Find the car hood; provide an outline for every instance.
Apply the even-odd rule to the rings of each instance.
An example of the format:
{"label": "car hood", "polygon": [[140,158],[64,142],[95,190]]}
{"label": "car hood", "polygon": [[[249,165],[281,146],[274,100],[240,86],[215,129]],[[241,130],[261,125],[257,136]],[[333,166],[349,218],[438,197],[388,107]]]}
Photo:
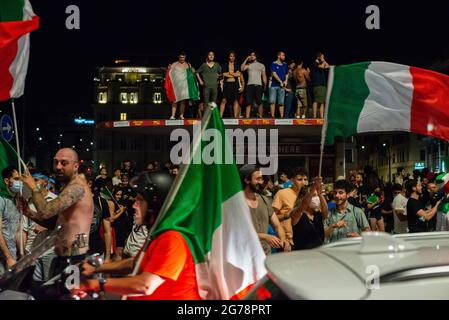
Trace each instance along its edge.
{"label": "car hood", "polygon": [[364,278],[359,277],[355,272],[327,254],[318,250],[313,250],[309,251],[300,251],[289,253],[282,253],[266,257],[266,264],[270,277],[283,291],[289,298],[297,300],[302,299],[333,300],[337,299],[348,300],[363,299],[368,293],[365,283]]}

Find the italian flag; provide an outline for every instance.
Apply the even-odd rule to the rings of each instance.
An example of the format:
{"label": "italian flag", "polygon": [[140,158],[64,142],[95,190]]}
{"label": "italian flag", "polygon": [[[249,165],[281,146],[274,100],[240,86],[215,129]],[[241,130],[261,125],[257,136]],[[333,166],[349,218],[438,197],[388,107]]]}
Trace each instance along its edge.
{"label": "italian flag", "polygon": [[34,13],[28,0],[1,0],[0,3],[0,101],[4,101],[13,98],[17,98],[23,95],[29,57],[30,42],[29,33],[38,28],[39,24],[39,19]]}
{"label": "italian flag", "polygon": [[185,68],[176,67],[176,65],[171,65],[167,70],[165,81],[165,85],[166,93],[168,101],[172,103],[177,102],[184,100],[199,100],[199,89],[197,81],[194,73],[191,67]]}
{"label": "italian flag", "polygon": [[418,68],[398,64],[383,62],[364,62],[355,64],[331,67],[329,75],[327,105],[323,130],[323,140],[325,137],[325,144],[333,144],[336,136],[348,137],[358,133],[397,131],[404,131],[449,140],[449,76]]}
{"label": "italian flag", "polygon": [[[267,273],[264,265],[265,256],[252,222],[248,206],[245,200],[236,164],[197,164],[191,161],[213,146],[220,159],[224,159],[225,152],[232,152],[224,127],[217,108],[212,109],[208,108],[201,124],[201,136],[194,138],[189,164],[183,166],[150,233],[151,239],[165,231],[175,230],[181,233],[189,247],[196,266],[196,272],[199,295],[204,299],[228,299],[233,298],[247,289]],[[214,138],[211,142],[204,142],[204,132],[209,129],[213,129],[215,133],[221,134],[223,143]]]}

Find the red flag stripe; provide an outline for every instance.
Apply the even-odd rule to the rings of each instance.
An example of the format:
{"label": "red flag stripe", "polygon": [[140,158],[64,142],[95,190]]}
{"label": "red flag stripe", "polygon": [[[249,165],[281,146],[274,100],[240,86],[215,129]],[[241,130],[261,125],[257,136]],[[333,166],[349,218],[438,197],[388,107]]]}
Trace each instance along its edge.
{"label": "red flag stripe", "polygon": [[172,82],[170,76],[170,72],[171,68],[170,66],[167,70],[165,80],[165,84],[166,94],[168,101],[172,103],[176,101],[176,96],[173,87]]}
{"label": "red flag stripe", "polygon": [[24,35],[38,28],[39,24],[39,18],[35,15],[32,20],[7,22],[0,23],[0,96],[0,101],[8,100],[10,97],[10,92],[14,82],[14,76],[10,72],[10,67],[18,53],[18,40]]}
{"label": "red flag stripe", "polygon": [[411,110],[411,131],[414,133],[431,136],[449,141],[449,76],[444,75],[439,73],[414,67],[410,67],[410,72],[412,76],[414,89]]}

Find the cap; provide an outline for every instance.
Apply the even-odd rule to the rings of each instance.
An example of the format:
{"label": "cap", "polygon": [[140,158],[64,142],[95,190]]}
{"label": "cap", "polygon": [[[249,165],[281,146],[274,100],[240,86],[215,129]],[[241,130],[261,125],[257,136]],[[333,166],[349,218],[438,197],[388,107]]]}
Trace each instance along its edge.
{"label": "cap", "polygon": [[247,164],[243,166],[239,169],[240,176],[243,177],[248,177],[252,175],[255,171],[259,171],[257,170],[260,168],[253,164]]}
{"label": "cap", "polygon": [[41,173],[35,173],[31,175],[33,176],[32,177],[36,179],[41,179],[47,181],[50,179],[49,177]]}

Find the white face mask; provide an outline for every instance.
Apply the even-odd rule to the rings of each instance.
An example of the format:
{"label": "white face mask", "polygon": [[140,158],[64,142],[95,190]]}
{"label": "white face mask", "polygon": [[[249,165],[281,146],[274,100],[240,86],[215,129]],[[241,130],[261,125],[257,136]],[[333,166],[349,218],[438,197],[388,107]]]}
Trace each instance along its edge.
{"label": "white face mask", "polygon": [[313,210],[319,210],[320,208],[321,200],[320,202],[320,198],[319,196],[316,196],[312,197],[310,205]]}
{"label": "white face mask", "polygon": [[12,186],[10,187],[10,191],[15,194],[17,194],[21,192],[23,187],[23,182],[19,180],[14,180]]}

